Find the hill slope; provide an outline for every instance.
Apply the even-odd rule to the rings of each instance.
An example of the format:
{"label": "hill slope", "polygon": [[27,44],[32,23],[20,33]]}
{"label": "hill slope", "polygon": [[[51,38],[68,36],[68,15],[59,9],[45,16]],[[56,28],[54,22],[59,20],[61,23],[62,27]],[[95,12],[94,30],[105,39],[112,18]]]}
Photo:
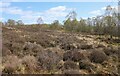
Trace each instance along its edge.
{"label": "hill slope", "polygon": [[3,45],[2,54],[3,58],[2,63],[3,61],[2,69],[3,73],[26,73],[45,74],[47,73],[52,74],[50,73],[61,74],[65,73],[67,74],[71,73],[76,74],[107,74],[118,75],[119,60],[118,58],[119,50],[120,50],[119,46],[111,45],[107,43],[106,42],[106,41],[98,36],[92,35],[83,34],[79,33],[73,33],[55,30],[50,30],[46,28],[44,28],[40,26],[3,26],[2,29],[3,36],[2,37],[3,42],[2,45]]}

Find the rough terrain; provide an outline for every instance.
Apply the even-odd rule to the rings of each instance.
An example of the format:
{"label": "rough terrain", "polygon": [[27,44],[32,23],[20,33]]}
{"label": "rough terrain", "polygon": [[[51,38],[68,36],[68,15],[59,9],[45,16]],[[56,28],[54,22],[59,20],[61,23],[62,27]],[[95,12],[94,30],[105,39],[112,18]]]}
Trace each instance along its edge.
{"label": "rough terrain", "polygon": [[80,34],[82,33],[67,32],[59,30],[50,30],[40,26],[3,26],[2,29],[2,42],[3,40],[2,47],[2,56],[3,56],[1,68],[3,73],[15,73],[19,74],[20,73],[25,74],[29,73],[36,74],[82,74],[109,74],[118,76],[118,69],[120,66],[119,60],[118,56],[119,56],[120,49],[119,45],[116,45],[110,44],[111,42],[103,37],[98,36],[94,35]]}

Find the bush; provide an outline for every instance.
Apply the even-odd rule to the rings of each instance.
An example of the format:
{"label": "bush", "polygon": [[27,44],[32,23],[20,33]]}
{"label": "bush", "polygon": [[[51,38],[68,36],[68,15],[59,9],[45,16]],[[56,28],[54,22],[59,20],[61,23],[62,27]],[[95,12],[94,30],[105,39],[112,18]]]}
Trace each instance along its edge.
{"label": "bush", "polygon": [[69,51],[65,53],[64,53],[63,57],[63,61],[72,60],[70,61],[75,61],[75,62],[79,61],[83,59],[85,59],[87,58],[83,55],[84,54],[78,51]]}
{"label": "bush", "polygon": [[64,74],[68,74],[69,76],[73,76],[70,74],[80,74],[79,70],[66,70],[62,73]]}
{"label": "bush", "polygon": [[97,48],[105,48],[105,45],[101,44],[99,44],[98,43]]}
{"label": "bush", "polygon": [[31,73],[38,69],[37,66],[38,68],[38,63],[36,58],[33,56],[28,55],[22,58],[22,63],[25,67],[25,70],[29,73]]}
{"label": "bush", "polygon": [[79,62],[79,68],[81,69],[85,69],[89,71],[91,71],[91,69],[95,69],[95,67],[87,60],[83,60]]}
{"label": "bush", "polygon": [[66,61],[64,64],[64,68],[67,69],[78,69],[79,66],[74,62],[72,61]]}
{"label": "bush", "polygon": [[2,47],[2,56],[6,56],[12,54],[10,50],[4,45]]}
{"label": "bush", "polygon": [[118,49],[107,47],[108,48],[104,48],[104,50],[105,54],[109,56],[113,54],[118,54]]}
{"label": "bush", "polygon": [[93,45],[83,44],[79,47],[84,50],[85,49],[92,49],[94,47],[92,46]]}
{"label": "bush", "polygon": [[3,73],[9,73],[7,74],[14,73],[18,70],[20,65],[21,65],[21,63],[18,57],[14,55],[9,55],[11,56],[7,56],[2,59],[4,59],[3,62],[4,70],[3,68]]}
{"label": "bush", "polygon": [[88,57],[84,57],[86,56],[81,52],[77,51],[74,51],[72,57],[73,55],[72,59],[73,61],[78,62],[78,61],[86,59]]}
{"label": "bush", "polygon": [[21,49],[23,45],[24,44],[16,43],[12,43],[12,46],[10,50],[11,50],[12,54],[19,56],[21,55],[21,53],[22,49]]}
{"label": "bush", "polygon": [[50,70],[55,69],[57,64],[58,64],[61,59],[62,61],[62,58],[60,54],[56,52],[52,51],[48,49],[44,50],[39,52],[37,58],[38,56],[39,67],[40,65],[43,69]]}
{"label": "bush", "polygon": [[30,54],[31,55],[37,56],[37,54],[38,52],[43,50],[42,46],[39,45],[39,44],[28,42],[26,42],[23,46],[23,54],[26,55]]}
{"label": "bush", "polygon": [[107,56],[103,51],[99,50],[100,51],[95,50],[93,51],[92,51],[89,57],[91,61],[97,63],[101,63],[105,61],[106,59],[107,61]]}
{"label": "bush", "polygon": [[66,50],[64,51],[69,50],[73,50],[78,48],[79,46],[79,42],[80,42],[82,41],[73,36],[70,35],[72,34],[68,34],[68,36],[65,36],[63,35],[58,38],[57,43],[58,43],[60,44],[60,48]]}

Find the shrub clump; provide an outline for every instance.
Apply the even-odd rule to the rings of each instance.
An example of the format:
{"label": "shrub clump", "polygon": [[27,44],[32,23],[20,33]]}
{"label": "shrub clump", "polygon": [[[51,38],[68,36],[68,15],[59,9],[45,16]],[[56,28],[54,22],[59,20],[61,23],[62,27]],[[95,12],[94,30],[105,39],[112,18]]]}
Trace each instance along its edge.
{"label": "shrub clump", "polygon": [[82,60],[80,61],[79,62],[79,68],[81,69],[85,69],[89,71],[91,71],[92,68],[92,70],[96,68],[89,62],[91,61],[86,60]]}
{"label": "shrub clump", "polygon": [[39,66],[43,67],[41,68],[43,69],[50,70],[55,69],[57,64],[58,64],[61,59],[62,61],[62,56],[57,52],[52,51],[49,49],[47,49],[39,52],[37,57],[38,57]]}
{"label": "shrub clump", "polygon": [[25,69],[28,73],[32,73],[33,72],[37,69],[38,65],[37,59],[33,56],[28,55],[22,58],[22,65],[24,65]]}
{"label": "shrub clump", "polygon": [[82,53],[78,51],[69,51],[65,53],[64,53],[63,57],[63,61],[72,60],[70,61],[75,61],[76,62],[81,60],[86,59],[86,58],[83,53]]}
{"label": "shrub clump", "polygon": [[103,51],[99,50],[100,51],[95,50],[93,51],[92,51],[89,57],[89,59],[93,62],[97,63],[101,63],[105,61],[106,59],[107,61],[107,56]]}
{"label": "shrub clump", "polygon": [[38,52],[43,50],[42,46],[39,45],[39,44],[28,42],[26,42],[23,46],[23,54],[26,55],[30,54],[31,55],[37,56],[37,54]]}
{"label": "shrub clump", "polygon": [[4,59],[3,62],[3,66],[4,68],[2,72],[5,73],[10,74],[14,73],[18,70],[20,65],[21,65],[21,63],[18,57],[14,55],[9,55],[11,56],[7,56],[2,59]]}
{"label": "shrub clump", "polygon": [[64,64],[64,68],[67,69],[78,69],[79,66],[74,62],[72,61],[66,61]]}
{"label": "shrub clump", "polygon": [[12,55],[10,54],[12,54],[10,50],[4,45],[2,47],[2,56]]}
{"label": "shrub clump", "polygon": [[84,50],[85,49],[92,49],[94,47],[91,45],[89,45],[85,43],[86,44],[83,44],[79,47]]}
{"label": "shrub clump", "polygon": [[106,47],[108,48],[104,48],[104,50],[105,54],[109,56],[113,54],[118,54],[118,49],[117,49],[110,47]]}
{"label": "shrub clump", "polygon": [[70,74],[80,74],[79,70],[66,70],[62,73],[64,74],[68,74],[69,76],[73,76]]}

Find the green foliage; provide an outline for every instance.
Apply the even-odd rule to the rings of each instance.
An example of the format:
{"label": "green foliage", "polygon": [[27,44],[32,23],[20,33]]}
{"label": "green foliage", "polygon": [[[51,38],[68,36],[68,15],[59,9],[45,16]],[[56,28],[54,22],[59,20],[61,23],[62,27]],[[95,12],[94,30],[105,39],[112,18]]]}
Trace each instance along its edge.
{"label": "green foliage", "polygon": [[[65,31],[76,32],[80,32],[92,34],[101,35],[110,35],[111,39],[113,35],[114,36],[120,37],[120,24],[119,26],[120,22],[119,24],[120,20],[119,22],[120,18],[120,14],[116,12],[116,9],[111,7],[110,5],[106,7],[105,14],[104,14],[100,16],[92,17],[94,18],[83,19],[81,18],[78,22],[77,17],[77,13],[75,11],[71,11],[66,17],[66,21],[65,19],[62,27],[62,23],[61,25],[58,20],[56,20],[51,24],[43,24],[43,21],[41,17],[38,18],[37,22],[40,27],[43,27],[54,30],[62,30],[64,29]],[[8,25],[12,26],[10,25],[24,25],[24,23],[20,20],[16,21],[11,19],[7,19],[9,20],[5,23],[0,22],[0,24]],[[37,25],[38,24],[31,24],[33,25]]]}
{"label": "green foliage", "polygon": [[23,25],[25,24],[21,21],[23,20],[19,20],[15,23],[17,23],[17,25]]}
{"label": "green foliage", "polygon": [[51,29],[55,29],[53,30],[57,29],[58,30],[62,28],[62,27],[58,20],[56,20],[48,27]]}
{"label": "green foliage", "polygon": [[15,20],[9,19],[8,18],[7,25],[11,26],[14,25],[15,25]]}

